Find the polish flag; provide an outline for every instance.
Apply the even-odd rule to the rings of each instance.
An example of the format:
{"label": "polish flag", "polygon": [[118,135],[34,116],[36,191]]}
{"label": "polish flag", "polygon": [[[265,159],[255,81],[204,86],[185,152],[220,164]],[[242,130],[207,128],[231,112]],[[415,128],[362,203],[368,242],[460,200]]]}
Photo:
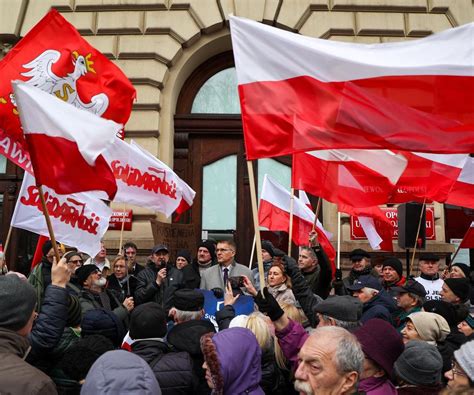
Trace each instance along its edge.
{"label": "polish flag", "polygon": [[231,34],[236,68],[247,157],[251,160],[321,149],[384,149],[440,153],[463,153],[474,152],[474,114],[472,106],[474,99],[474,69],[472,63],[474,47],[474,22],[417,40],[369,45],[338,42],[307,37],[243,18],[230,17]]}
{"label": "polish flag", "polygon": [[470,226],[463,239],[461,243],[460,244],[460,248],[474,248],[474,221],[473,221]]}
{"label": "polish flag", "polygon": [[[390,199],[389,202],[394,203],[401,203],[413,201],[418,201],[422,202],[426,199],[431,201],[444,202],[448,199],[448,195],[453,187],[470,157],[465,154],[431,154],[411,152],[402,152],[408,162],[407,167],[399,179]],[[474,202],[474,198],[471,198],[471,202]]]}
{"label": "polish flag", "polygon": [[300,200],[311,210],[314,211],[314,210],[308,197],[305,191],[300,189],[298,195]]}
{"label": "polish flag", "polygon": [[462,170],[452,188],[446,201],[446,203],[469,208],[474,209],[474,157],[468,157],[464,166]]}
{"label": "polish flag", "polygon": [[336,204],[342,204],[357,207],[368,207],[386,203],[406,165],[407,161],[402,155],[386,150],[323,150],[293,154],[292,185],[295,189],[302,189]]}
{"label": "polish flag", "polygon": [[[273,231],[289,231],[290,209],[291,194],[284,188],[271,179],[268,175],[265,175],[263,183],[258,213],[259,217],[259,224]],[[308,246],[309,234],[313,228],[315,214],[305,205],[305,203],[296,197],[294,197],[293,210],[293,226],[291,238],[296,245],[301,246]],[[328,257],[332,265],[334,265],[336,254],[335,250],[327,237],[322,225],[318,222],[315,230],[318,236],[318,240],[320,245]]]}
{"label": "polish flag", "polygon": [[111,145],[122,125],[99,117],[86,111],[77,108],[39,89],[22,82],[17,81],[12,83],[14,90],[23,130],[33,166],[37,185],[44,185],[54,189],[56,193],[63,195],[87,191],[105,191],[111,201],[114,197],[117,190],[116,182],[112,171],[102,155],[106,148]]}
{"label": "polish flag", "polygon": [[356,208],[345,205],[340,205],[338,208],[340,211],[356,217],[358,220],[366,235],[370,245],[373,250],[380,250],[393,252],[393,245],[392,238],[394,230],[390,222],[379,207],[376,206],[372,207]]}

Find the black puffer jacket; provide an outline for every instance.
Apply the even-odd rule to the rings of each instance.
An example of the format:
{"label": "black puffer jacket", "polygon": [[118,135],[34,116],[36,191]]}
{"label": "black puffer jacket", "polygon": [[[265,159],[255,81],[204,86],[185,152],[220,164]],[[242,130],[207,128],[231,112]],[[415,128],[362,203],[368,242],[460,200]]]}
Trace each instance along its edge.
{"label": "black puffer jacket", "polygon": [[160,386],[163,395],[168,395],[195,394],[197,386],[197,379],[194,375],[192,361],[190,355],[186,352],[174,352],[167,344],[160,340],[156,339],[144,339],[136,341],[132,344],[132,352],[143,358],[151,367]]}
{"label": "black puffer jacket", "polygon": [[199,382],[196,394],[210,394],[211,391],[207,384],[205,377],[205,372],[202,367],[204,360],[200,346],[200,339],[203,334],[215,331],[214,325],[210,322],[205,320],[192,320],[175,325],[170,331],[167,336],[168,343],[178,351],[188,351],[193,361],[193,371]]}
{"label": "black puffer jacket", "polygon": [[163,306],[168,311],[171,307],[172,299],[176,290],[184,287],[183,273],[171,264],[167,264],[167,275],[165,280],[160,287],[156,282],[156,277],[159,270],[153,262],[149,262],[146,268],[139,273],[137,277],[138,281],[134,297],[135,306],[148,302],[156,302]]}

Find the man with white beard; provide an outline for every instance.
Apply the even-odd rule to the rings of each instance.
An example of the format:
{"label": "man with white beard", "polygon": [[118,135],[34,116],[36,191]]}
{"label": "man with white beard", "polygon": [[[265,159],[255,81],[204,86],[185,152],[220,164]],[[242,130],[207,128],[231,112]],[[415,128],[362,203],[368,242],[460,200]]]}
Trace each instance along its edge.
{"label": "man with white beard", "polygon": [[82,314],[89,310],[102,308],[113,312],[124,324],[127,327],[129,313],[134,307],[134,302],[132,297],[127,298],[121,303],[114,294],[105,288],[106,284],[106,279],[102,275],[100,270],[94,265],[84,265],[76,271],[79,286],[83,286],[79,296],[82,312]]}

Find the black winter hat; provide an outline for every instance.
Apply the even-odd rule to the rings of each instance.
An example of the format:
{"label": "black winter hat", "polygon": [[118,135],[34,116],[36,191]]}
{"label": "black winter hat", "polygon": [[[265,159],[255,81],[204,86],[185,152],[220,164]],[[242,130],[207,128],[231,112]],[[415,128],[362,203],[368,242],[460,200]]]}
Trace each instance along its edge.
{"label": "black winter hat", "polygon": [[466,278],[469,278],[470,272],[470,267],[467,265],[463,263],[455,263],[451,266],[454,267],[458,267],[464,274]]}
{"label": "black winter hat", "polygon": [[451,303],[441,300],[431,300],[424,303],[422,307],[425,312],[435,313],[443,317],[447,321],[449,326],[452,327],[456,326],[458,324],[455,307]]}
{"label": "black winter hat", "polygon": [[197,247],[198,249],[202,247],[206,248],[209,252],[211,256],[211,259],[214,260],[216,259],[215,244],[213,241],[209,240],[204,240],[200,242]]}
{"label": "black winter hat", "polygon": [[174,295],[172,307],[174,307],[179,310],[186,311],[199,311],[203,309],[204,303],[204,296],[201,292],[197,290],[185,289],[181,289],[176,291]]}
{"label": "black winter hat", "polygon": [[179,249],[176,255],[176,260],[178,257],[182,257],[186,259],[189,265],[192,261],[191,254],[188,250],[184,249]]}
{"label": "black winter hat", "polygon": [[273,258],[275,254],[274,253],[274,248],[273,244],[269,241],[265,240],[263,240],[261,244],[262,245],[262,249],[268,252],[271,256]]}
{"label": "black winter hat", "polygon": [[396,271],[400,278],[402,277],[403,273],[403,268],[402,263],[398,258],[394,257],[390,257],[383,261],[383,267],[387,267],[385,266],[391,267]]}
{"label": "black winter hat", "polygon": [[90,275],[96,271],[100,271],[100,269],[96,266],[92,264],[87,264],[89,265],[84,265],[76,270],[75,274],[78,281],[78,284],[82,287],[84,282],[85,282]]}
{"label": "black winter hat", "polygon": [[92,335],[102,335],[110,339],[116,347],[121,345],[126,332],[120,319],[112,312],[105,309],[92,309],[84,313],[81,325],[81,336],[86,337]]}
{"label": "black winter hat", "polygon": [[165,336],[167,332],[166,318],[167,318],[164,310],[157,302],[148,302],[135,307],[132,311],[130,319],[129,335],[133,340],[152,338],[161,338]]}
{"label": "black winter hat", "polygon": [[447,278],[449,279],[445,279],[445,283],[451,290],[454,294],[460,298],[462,302],[466,301],[470,296],[470,288],[471,290],[470,281],[466,278]]}

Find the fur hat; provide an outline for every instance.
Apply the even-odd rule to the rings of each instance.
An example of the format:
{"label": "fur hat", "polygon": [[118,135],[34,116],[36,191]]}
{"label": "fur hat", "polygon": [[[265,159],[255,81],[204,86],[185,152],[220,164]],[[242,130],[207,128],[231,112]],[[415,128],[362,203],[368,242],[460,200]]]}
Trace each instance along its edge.
{"label": "fur hat", "polygon": [[0,327],[15,331],[19,330],[25,326],[31,318],[37,302],[36,292],[33,286],[26,281],[21,279],[15,275],[9,275],[7,276],[0,276]]}

